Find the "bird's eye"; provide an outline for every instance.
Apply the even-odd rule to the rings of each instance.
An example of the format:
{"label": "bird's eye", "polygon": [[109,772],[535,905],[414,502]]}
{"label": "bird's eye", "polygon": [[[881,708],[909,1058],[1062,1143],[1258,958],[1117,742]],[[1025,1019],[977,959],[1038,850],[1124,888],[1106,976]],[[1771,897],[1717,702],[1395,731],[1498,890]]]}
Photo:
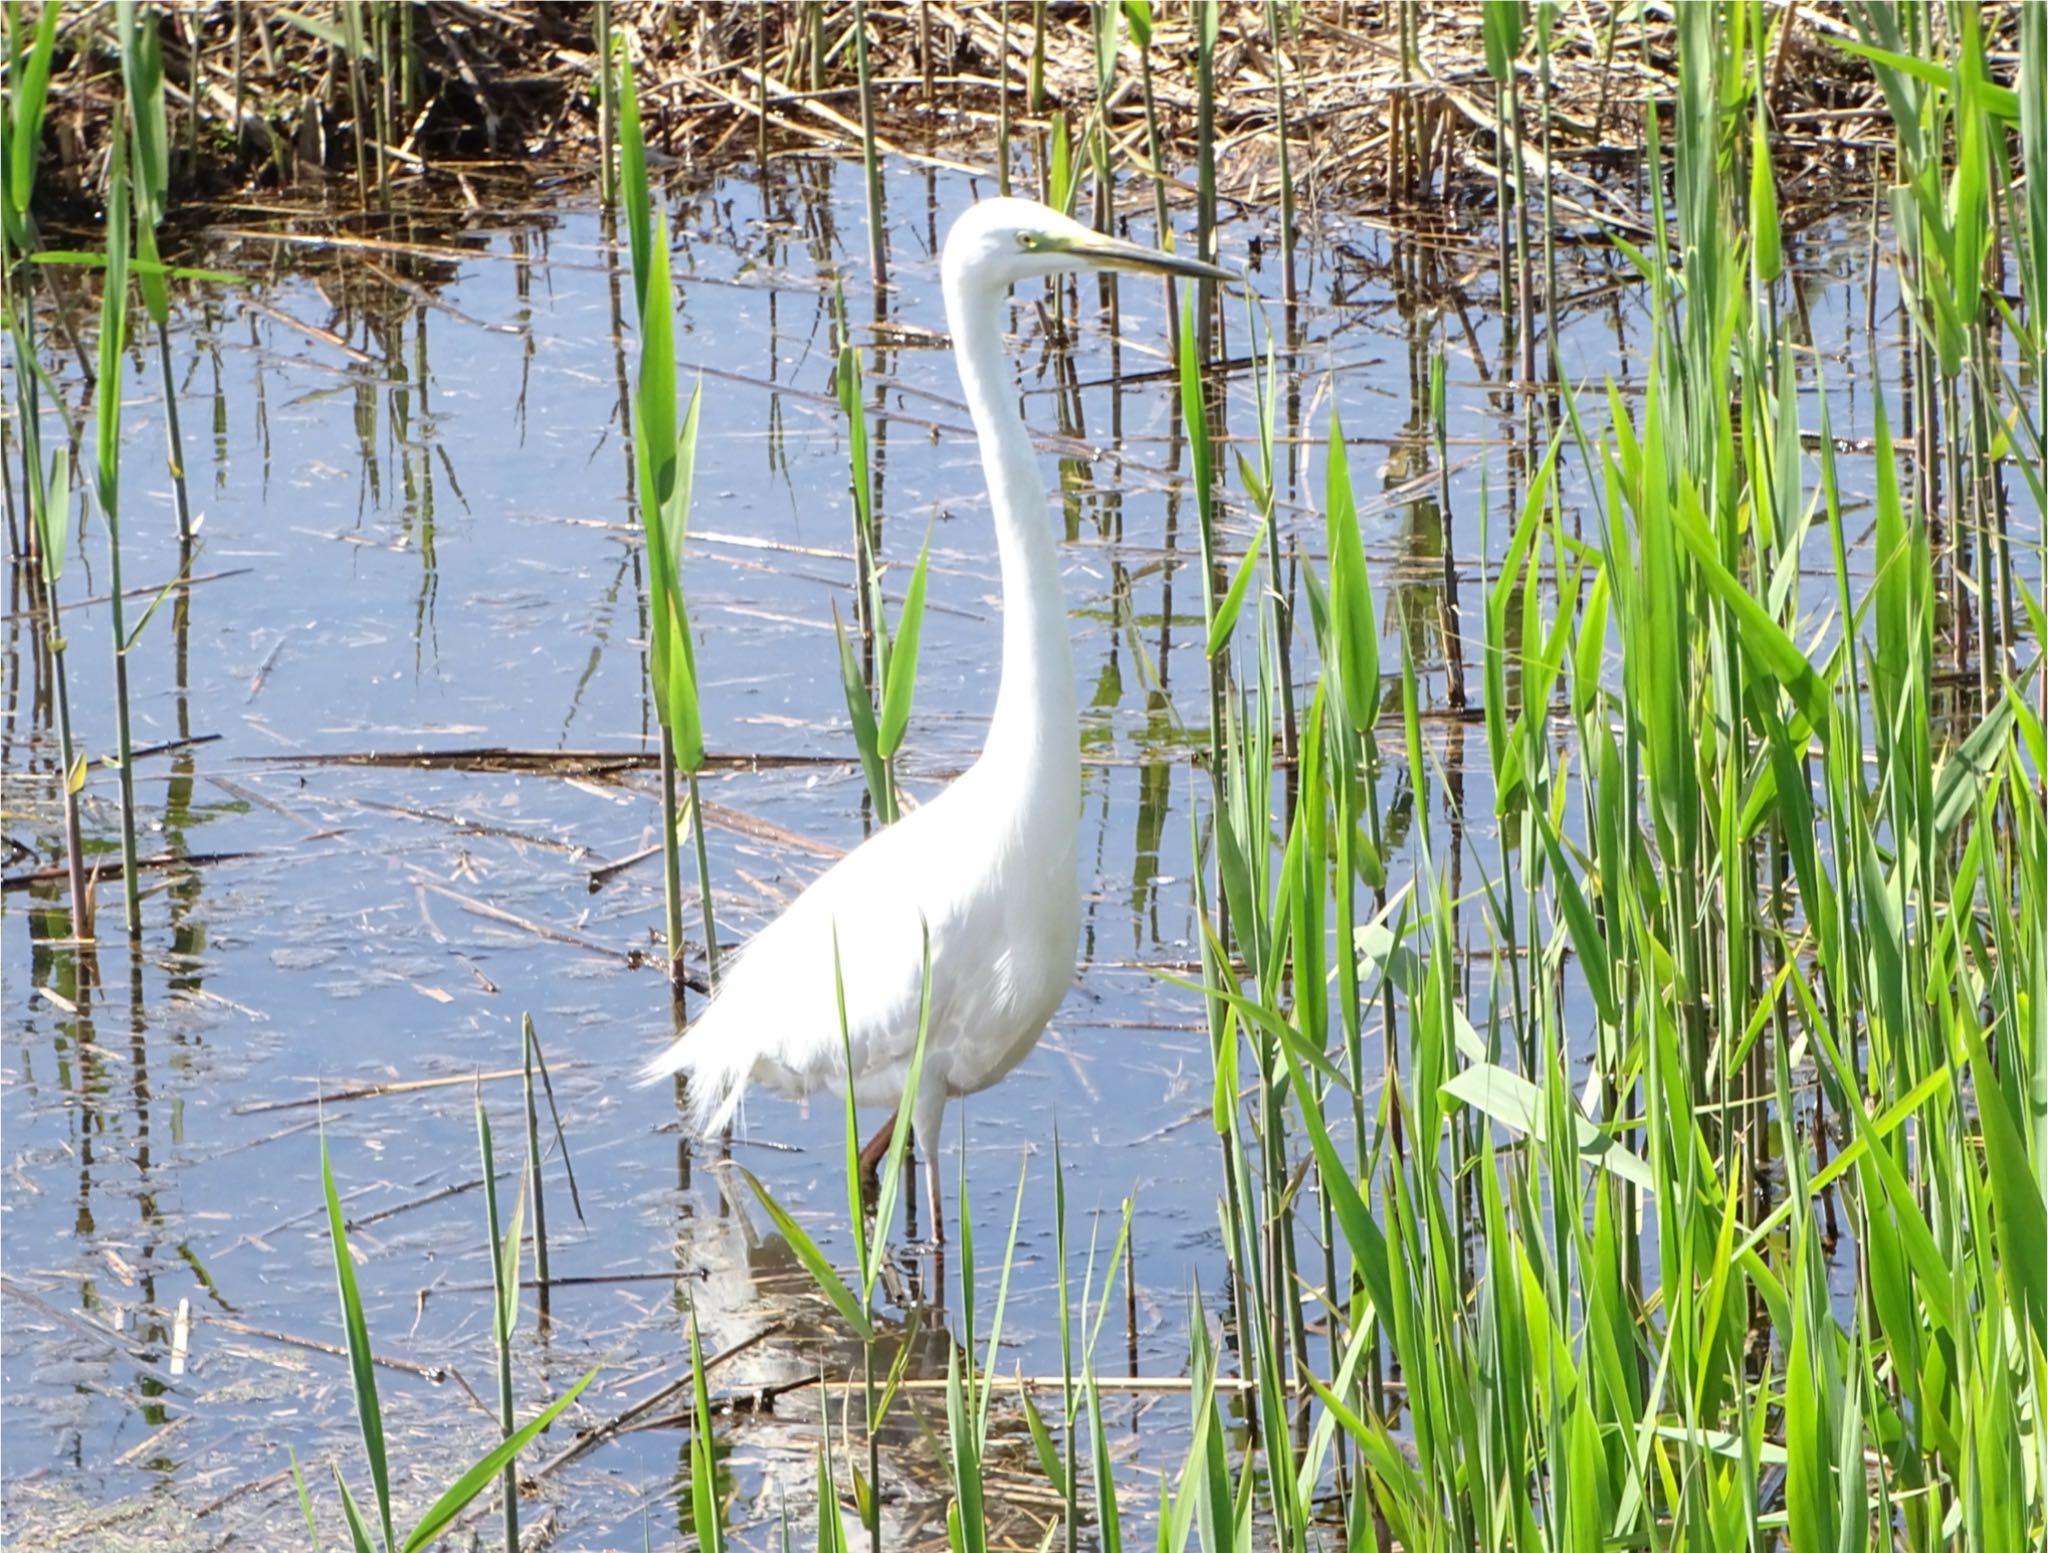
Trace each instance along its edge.
{"label": "bird's eye", "polygon": [[1042,244],[1042,239],[1039,233],[1028,231],[1017,233],[1017,241],[1020,248],[1027,252],[1037,252]]}

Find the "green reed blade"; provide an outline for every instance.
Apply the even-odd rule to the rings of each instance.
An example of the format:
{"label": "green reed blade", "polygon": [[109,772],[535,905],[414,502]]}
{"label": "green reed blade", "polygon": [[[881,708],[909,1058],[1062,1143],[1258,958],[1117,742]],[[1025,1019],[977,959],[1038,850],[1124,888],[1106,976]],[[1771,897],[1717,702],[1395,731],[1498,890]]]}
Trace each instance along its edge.
{"label": "green reed blade", "polygon": [[53,588],[61,578],[68,546],[71,467],[69,447],[61,446],[52,452],[47,477],[37,482],[34,492],[34,513],[39,539],[39,553],[47,585]]}
{"label": "green reed blade", "polygon": [[1512,78],[1515,62],[1521,53],[1526,17],[1524,0],[1484,0],[1481,9],[1482,42],[1487,73],[1496,82],[1506,83]]}
{"label": "green reed blade", "polygon": [[874,1339],[874,1327],[862,1303],[823,1255],[813,1239],[782,1207],[759,1179],[744,1167],[738,1168],[815,1283],[859,1339],[865,1342]]}
{"label": "green reed blade", "polygon": [[1690,553],[1700,581],[1736,617],[1744,647],[1775,678],[1810,722],[1817,726],[1825,721],[1829,684],[1813,667],[1804,652],[1763,608],[1742,581],[1721,565],[1718,543],[1706,532],[1690,482],[1681,482],[1682,505],[1671,512],[1672,527]]}
{"label": "green reed blade", "polygon": [[858,654],[833,599],[832,610],[840,662],[842,688],[857,749],[869,791],[878,813],[886,823],[894,815],[893,790],[879,747],[879,731],[870,692],[862,674]]}
{"label": "green reed blade", "polygon": [[1063,214],[1071,214],[1079,183],[1065,114],[1057,111],[1051,117],[1047,132],[1049,142],[1046,203]]}
{"label": "green reed blade", "polygon": [[[670,729],[678,768],[692,777],[702,769],[706,755],[692,632],[680,576],[681,553],[693,477],[700,389],[690,400],[674,460],[676,466],[669,507],[661,526],[668,543],[670,569],[664,590],[668,607],[666,669],[666,726]],[[650,556],[650,566],[661,564],[658,557]]]}
{"label": "green reed blade", "polygon": [[818,1507],[818,1532],[816,1543],[817,1553],[846,1553],[847,1545],[843,1520],[831,1471],[828,1443],[820,1443],[817,1452],[816,1498]]}
{"label": "green reed blade", "polygon": [[[849,455],[855,514],[857,542],[872,546],[876,529],[862,367],[859,349],[849,344],[841,347],[833,379],[835,392],[842,411],[848,418]],[[843,318],[844,298],[840,297],[840,310]]]}
{"label": "green reed blade", "polygon": [[1256,533],[1240,561],[1227,591],[1209,624],[1206,654],[1212,660],[1228,646],[1255,573],[1256,564],[1267,534],[1262,529]]}
{"label": "green reed blade", "polygon": [[[152,274],[169,280],[190,281],[239,286],[246,283],[247,277],[208,268],[163,263],[162,258],[146,261],[129,254],[124,262],[130,275]],[[30,264],[60,268],[88,268],[105,270],[109,262],[108,253],[63,249],[44,249],[25,256]],[[39,364],[35,372],[40,379],[48,380],[47,373]]]}
{"label": "green reed blade", "polygon": [[1020,1382],[1018,1389],[1018,1398],[1036,1460],[1054,1493],[1062,1499],[1068,1497],[1068,1488],[1058,1450],[1041,1413],[1028,1391]]}
{"label": "green reed blade", "polygon": [[338,1463],[331,1463],[331,1468],[342,1503],[345,1522],[348,1526],[355,1553],[376,1553],[380,1545],[376,1543],[361,1511],[341,1474]]}
{"label": "green reed blade", "polygon": [[876,733],[876,746],[883,759],[892,759],[900,747],[913,704],[918,666],[921,629],[924,613],[931,530],[929,526],[909,584],[890,647],[881,700],[881,710]]}
{"label": "green reed blade", "polygon": [[[857,1267],[866,1268],[869,1258],[866,1216],[864,1210],[862,1171],[860,1165],[861,1138],[853,1085],[849,1081],[842,1093],[842,1177],[846,1195],[849,1225],[854,1239]],[[848,1074],[853,1072],[850,1029],[845,993],[844,970],[836,918],[832,926],[832,962],[835,1009],[843,1059]]]}
{"label": "green reed blade", "polygon": [[308,1534],[309,1543],[314,1553],[321,1553],[321,1544],[309,1492],[295,1450],[288,1444],[287,1449],[290,1472],[296,1496]]}
{"label": "green reed blade", "polygon": [[1328,588],[1331,648],[1347,716],[1355,729],[1368,730],[1377,719],[1380,691],[1380,669],[1378,627],[1340,419],[1333,407],[1329,426],[1325,497],[1326,541],[1330,558]]}
{"label": "green reed blade", "polygon": [[[518,1281],[520,1208],[515,1208],[512,1236],[501,1234],[492,1132],[479,1088],[475,1103],[486,1221],[486,1245],[492,1269],[493,1293],[492,1334],[498,1391],[499,1422],[503,1439],[514,1434],[514,1396],[510,1345],[516,1314]],[[516,1476],[508,1460],[502,1469],[501,1510],[505,1553],[517,1553],[519,1545],[519,1507]],[[520,1202],[523,1208],[523,1177]]]}
{"label": "green reed blade", "polygon": [[53,4],[44,6],[38,20],[34,41],[24,57],[19,55],[8,76],[12,85],[8,107],[9,146],[4,161],[6,183],[5,202],[8,241],[18,249],[29,246],[22,220],[31,204],[42,145],[43,118],[62,7]]}
{"label": "green reed blade", "polygon": [[[2019,110],[2020,169],[2025,182],[2024,222],[2018,225],[2025,238],[2020,250],[2020,290],[2026,305],[2028,328],[2038,363],[2048,352],[2048,99],[2048,93],[2034,90],[2020,93]],[[2019,79],[2035,83],[2048,82],[2048,12],[2038,7],[2022,6],[2019,19],[2020,47]]]}
{"label": "green reed blade", "polygon": [[[390,1506],[389,1471],[372,1351],[323,1126],[320,1144],[321,1174],[356,1411],[384,1538],[383,1547],[395,1546]],[[352,1527],[359,1519],[351,1514]]]}
{"label": "green reed blade", "polygon": [[988,1523],[985,1509],[983,1467],[978,1438],[963,1386],[958,1347],[949,1347],[946,1397],[954,1504],[949,1509],[961,1534],[956,1546],[964,1553],[985,1553],[988,1546]]}
{"label": "green reed blade", "polygon": [[636,313],[644,332],[655,252],[651,191],[636,86],[628,50],[622,38],[618,42],[618,83],[614,93],[618,104],[619,176],[624,203]]}
{"label": "green reed blade", "polygon": [[1997,1235],[1997,1264],[2008,1281],[2009,1293],[2032,1328],[2035,1343],[2048,1351],[2048,1209],[2029,1161],[2021,1093],[1990,1059],[1973,1010],[1959,1010],[1955,1028],[1967,1052],[1976,1096]]}
{"label": "green reed blade", "polygon": [[[999,1274],[995,1304],[984,1350],[983,1373],[993,1378],[1001,1345],[1013,1274],[1016,1264],[1029,1161],[1027,1154],[1020,1162],[1017,1186],[1013,1198],[1012,1218]],[[963,1257],[963,1290],[971,1268],[972,1230],[967,1204],[966,1153],[963,1149],[961,1158],[959,1223]],[[989,1431],[990,1410],[994,1395],[993,1379],[981,1392],[977,1429],[985,1452]]]}
{"label": "green reed blade", "polygon": [[404,1553],[418,1553],[438,1540],[469,1505],[516,1460],[519,1454],[561,1416],[600,1372],[602,1365],[592,1367],[576,1383],[525,1425],[506,1438],[467,1469],[429,1508],[401,1546]]}
{"label": "green reed blade", "polygon": [[[1318,1106],[1304,1102],[1302,1114],[1319,1172],[1319,1185],[1330,1197],[1337,1218],[1379,1317],[1384,1322],[1395,1306],[1387,1240],[1361,1193],[1362,1182],[1355,1182],[1337,1150]],[[1284,1026],[1280,1050],[1296,1095],[1313,1095],[1302,1071],[1301,1055],[1291,1031]]]}
{"label": "green reed blade", "polygon": [[[871,1301],[883,1259],[883,1244],[900,1192],[904,1158],[911,1144],[919,1089],[927,1053],[930,1031],[932,992],[930,925],[920,912],[921,946],[921,972],[916,1040],[897,1109],[890,1146],[882,1162],[876,1199],[876,1237],[869,1249],[869,1263],[862,1271],[862,1297]],[[934,1230],[939,1205],[933,1202]],[[924,1141],[928,1147],[936,1145],[936,1137]]]}
{"label": "green reed blade", "polygon": [[1179,366],[1180,408],[1188,442],[1190,478],[1198,519],[1205,624],[1214,619],[1214,480],[1213,449],[1202,379],[1202,362],[1197,347],[1194,306],[1182,308]]}
{"label": "green reed blade", "polygon": [[715,1441],[697,1316],[694,1303],[690,1313],[689,1329],[692,1372],[693,1422],[690,1444],[690,1498],[698,1548],[704,1553],[722,1553],[724,1546],[724,1517],[717,1482]]}
{"label": "green reed blade", "polygon": [[[874,1408],[874,1428],[878,1433],[887,1422],[892,1407],[905,1381],[909,1379],[912,1364],[917,1355],[917,1338],[925,1316],[921,1309],[913,1308],[905,1325],[903,1338],[897,1348],[884,1384]],[[960,1211],[963,1243],[968,1237],[966,1205],[963,1201]]]}

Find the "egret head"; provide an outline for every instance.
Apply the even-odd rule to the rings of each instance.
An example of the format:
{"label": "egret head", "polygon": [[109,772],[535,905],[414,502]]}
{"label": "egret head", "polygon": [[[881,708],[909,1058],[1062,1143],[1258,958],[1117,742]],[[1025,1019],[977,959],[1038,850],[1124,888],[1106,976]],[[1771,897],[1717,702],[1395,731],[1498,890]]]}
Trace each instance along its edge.
{"label": "egret head", "polygon": [[981,200],[958,216],[944,244],[942,270],[948,288],[1000,290],[1020,281],[1085,269],[1115,269],[1223,281],[1237,281],[1237,275],[1193,258],[1159,251],[1098,233],[1047,206],[1021,198],[997,197]]}

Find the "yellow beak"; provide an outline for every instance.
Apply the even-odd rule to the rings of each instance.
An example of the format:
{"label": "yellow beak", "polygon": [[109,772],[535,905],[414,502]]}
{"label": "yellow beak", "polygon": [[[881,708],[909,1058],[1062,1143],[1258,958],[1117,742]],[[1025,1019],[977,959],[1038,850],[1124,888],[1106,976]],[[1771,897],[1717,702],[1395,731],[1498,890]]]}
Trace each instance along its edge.
{"label": "yellow beak", "polygon": [[1237,284],[1243,278],[1230,271],[1194,258],[1143,246],[1118,238],[1088,231],[1084,236],[1060,240],[1061,250],[1097,267],[1181,276],[1187,278]]}

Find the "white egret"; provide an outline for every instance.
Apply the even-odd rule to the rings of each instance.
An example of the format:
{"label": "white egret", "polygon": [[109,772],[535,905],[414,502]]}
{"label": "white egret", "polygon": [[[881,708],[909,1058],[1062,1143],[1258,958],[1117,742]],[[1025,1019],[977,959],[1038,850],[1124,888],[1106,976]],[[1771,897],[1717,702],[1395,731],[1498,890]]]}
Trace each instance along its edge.
{"label": "white egret", "polygon": [[[943,1241],[937,1148],[946,1100],[994,1085],[1032,1049],[1075,976],[1080,906],[1076,859],[1080,810],[1078,731],[1068,625],[1045,493],[1003,352],[1003,306],[1011,284],[1069,271],[1110,268],[1223,280],[1234,278],[1209,265],[1102,235],[1035,201],[992,197],[968,209],[952,225],[940,261],[945,310],[990,497],[1003,589],[1003,641],[999,689],[982,756],[943,793],[859,846],[811,885],[728,968],[718,995],[687,1031],[646,1067],[645,1078],[685,1074],[693,1126],[708,1134],[727,1125],[751,1082],[791,1097],[843,1092],[850,1075],[857,1104],[897,1107],[909,1080],[917,1036],[927,927],[931,956],[929,1037],[911,1122],[923,1155],[933,1235]],[[846,1041],[842,1036],[835,976],[835,943],[845,999]],[[890,1136],[887,1123],[862,1157],[870,1169]]]}

